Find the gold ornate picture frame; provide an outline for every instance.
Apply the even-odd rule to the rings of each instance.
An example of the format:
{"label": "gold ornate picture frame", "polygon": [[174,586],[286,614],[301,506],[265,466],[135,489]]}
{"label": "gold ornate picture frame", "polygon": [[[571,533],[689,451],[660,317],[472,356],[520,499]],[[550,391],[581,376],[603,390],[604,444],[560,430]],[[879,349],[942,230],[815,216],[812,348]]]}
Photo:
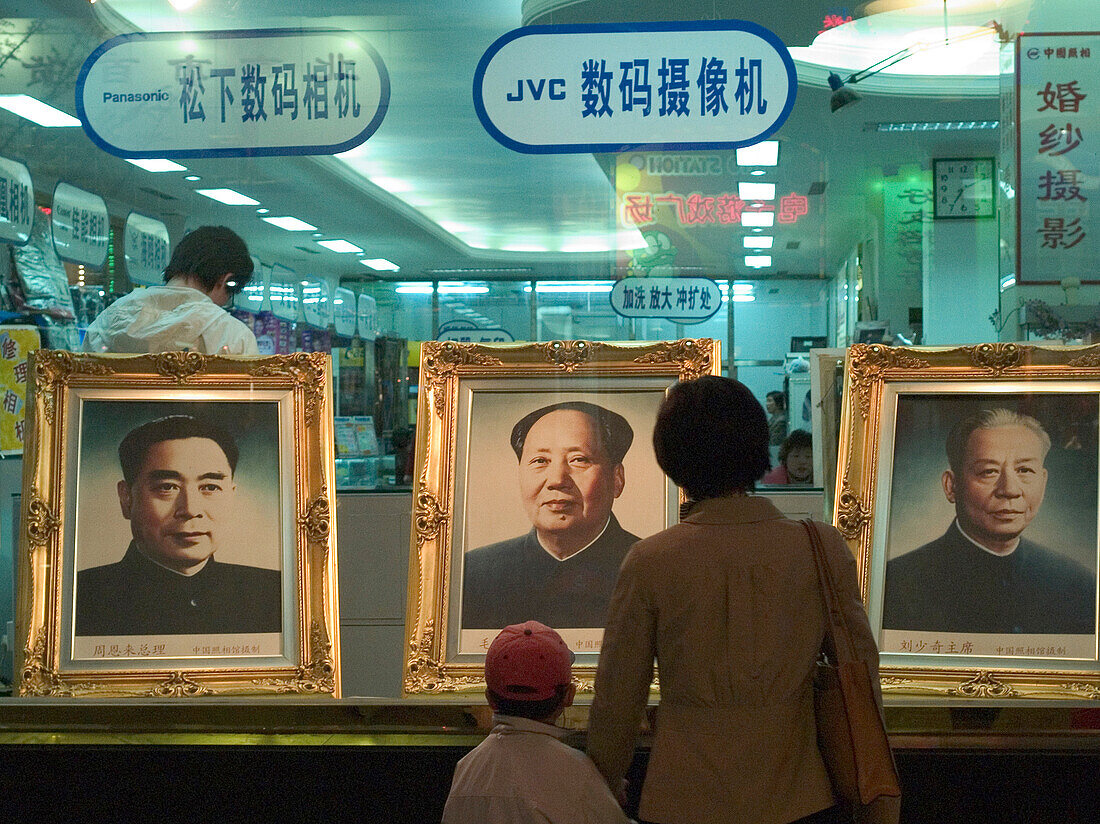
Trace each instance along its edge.
{"label": "gold ornate picture frame", "polygon": [[[31,355],[17,579],[18,694],[25,696],[80,697],[171,697],[271,695],[340,697],[337,573],[335,534],[331,372],[327,354],[315,353],[249,358],[174,352],[152,355],[95,355],[41,349]],[[145,438],[135,452],[123,445]]]}
{"label": "gold ornate picture frame", "polygon": [[858,561],[861,588],[880,650],[882,690],[886,696],[917,696],[941,700],[1100,699],[1097,610],[1100,389],[1100,347],[1047,347],[1010,343],[949,348],[892,347],[860,344],[848,349],[834,523],[846,537]]}
{"label": "gold ornate picture frame", "polygon": [[[573,341],[496,345],[425,342],[421,349],[414,509],[411,541],[403,693],[436,694],[484,690],[484,651],[502,626],[535,618],[556,628],[576,654],[574,674],[581,690],[591,690],[606,605],[622,555],[632,542],[678,521],[678,491],[658,468],[652,449],[652,429],[657,407],[672,383],[721,372],[719,342],[709,339],[686,339],[673,342],[630,344]],[[599,537],[561,561],[551,558],[539,520],[544,506],[552,507],[561,524],[583,494],[575,487],[553,494],[550,503],[535,498],[519,469],[529,431],[532,449],[568,430],[568,445],[591,443],[597,458],[581,454],[576,460],[599,465],[600,479],[587,493],[583,507]]]}

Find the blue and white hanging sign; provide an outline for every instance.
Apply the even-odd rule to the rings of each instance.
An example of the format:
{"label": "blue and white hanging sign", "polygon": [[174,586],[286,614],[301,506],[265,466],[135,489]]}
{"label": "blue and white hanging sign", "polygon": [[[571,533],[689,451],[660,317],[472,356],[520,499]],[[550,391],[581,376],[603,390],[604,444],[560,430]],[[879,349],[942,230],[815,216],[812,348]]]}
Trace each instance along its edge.
{"label": "blue and white hanging sign", "polygon": [[132,282],[147,286],[161,283],[169,258],[169,234],[167,228],[163,222],[132,211],[128,216],[124,228],[124,252],[127,274]]}
{"label": "blue and white hanging sign", "polygon": [[358,298],[357,307],[358,327],[359,335],[364,341],[372,341],[379,336],[379,324],[376,299],[368,295],[360,294]]}
{"label": "blue and white hanging sign", "polygon": [[256,256],[250,256],[253,263],[253,272],[249,283],[234,296],[233,303],[234,308],[256,314],[266,310],[270,310],[270,304],[266,303],[270,278],[270,267],[265,266]]}
{"label": "blue and white hanging sign", "polygon": [[481,328],[471,321],[465,320],[454,320],[443,324],[439,328],[436,340],[467,343],[506,343],[515,341],[513,335],[503,328]]}
{"label": "blue and white hanging sign", "polygon": [[102,197],[60,181],[54,190],[51,217],[51,229],[55,251],[63,261],[100,268],[106,263],[109,244],[109,219],[107,207]]}
{"label": "blue and white hanging sign", "polygon": [[298,318],[299,300],[299,290],[300,286],[298,277],[294,271],[280,264],[274,264],[271,269],[268,291],[269,295],[272,313],[279,319],[290,322],[296,322]]}
{"label": "blue and white hanging sign", "polygon": [[330,298],[329,285],[325,282],[318,279],[302,283],[302,307],[304,320],[309,325],[319,329],[326,329],[333,324],[333,308]]}
{"label": "blue and white hanging sign", "polygon": [[33,185],[29,171],[24,164],[0,157],[0,242],[9,242],[19,245],[25,244],[30,238],[34,214],[34,205]]}
{"label": "blue and white hanging sign", "polygon": [[378,129],[387,111],[390,89],[387,69],[376,51],[352,32],[327,30],[288,29],[138,33],[121,35],[104,42],[85,60],[76,83],[76,111],[89,138],[103,150],[125,158],[162,158],[336,154],[362,144]]}
{"label": "blue and white hanging sign", "polygon": [[521,27],[502,36],[486,50],[475,71],[473,94],[475,109],[485,129],[500,143],[518,152],[534,153],[620,152],[644,144],[651,150],[724,149],[746,146],[765,139],[779,128],[793,109],[797,86],[796,71],[788,50],[772,31],[741,19],[674,23],[543,26]]}
{"label": "blue and white hanging sign", "polygon": [[712,317],[722,305],[722,294],[719,285],[714,281],[707,278],[695,277],[628,277],[616,282],[610,294],[611,305],[615,312],[627,318],[653,318],[664,319],[683,324],[699,323]]}
{"label": "blue and white hanging sign", "polygon": [[333,292],[333,321],[336,334],[345,337],[352,337],[356,334],[357,314],[357,307],[356,294],[348,288],[337,286]]}

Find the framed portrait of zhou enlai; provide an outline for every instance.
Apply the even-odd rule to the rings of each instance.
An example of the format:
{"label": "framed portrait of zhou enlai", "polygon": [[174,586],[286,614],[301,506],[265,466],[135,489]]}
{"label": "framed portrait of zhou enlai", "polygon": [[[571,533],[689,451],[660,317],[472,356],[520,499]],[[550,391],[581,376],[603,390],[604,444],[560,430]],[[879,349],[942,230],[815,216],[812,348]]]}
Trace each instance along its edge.
{"label": "framed portrait of zhou enlai", "polygon": [[70,697],[183,697],[255,694],[340,696],[330,365],[321,353],[245,358],[178,352],[149,355],[91,355],[39,349],[32,357],[17,569],[17,633],[22,642],[16,668],[20,695]]}
{"label": "framed portrait of zhou enlai", "polygon": [[677,522],[680,493],[658,468],[651,441],[657,409],[671,384],[720,371],[719,343],[710,339],[687,339],[674,342],[630,344],[573,341],[496,345],[425,342],[421,349],[415,488],[406,627],[407,650],[403,686],[406,695],[484,690],[483,655],[500,628],[533,619],[555,628],[574,651],[581,689],[591,689],[608,605],[621,562],[632,544]]}
{"label": "framed portrait of zhou enlai", "polygon": [[896,348],[863,344],[850,347],[847,357],[835,519],[858,558],[862,589],[881,652],[881,676],[884,694],[928,696],[951,700],[1100,699],[1097,598],[1100,503],[1100,347],[1045,347],[1011,343],[993,343],[949,349]]}

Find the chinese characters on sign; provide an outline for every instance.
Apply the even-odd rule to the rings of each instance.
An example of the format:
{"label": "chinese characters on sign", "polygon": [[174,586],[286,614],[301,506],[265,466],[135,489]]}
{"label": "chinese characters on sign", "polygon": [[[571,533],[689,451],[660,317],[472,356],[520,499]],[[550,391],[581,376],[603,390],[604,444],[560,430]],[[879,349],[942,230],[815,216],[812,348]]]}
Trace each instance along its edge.
{"label": "chinese characters on sign", "polygon": [[54,248],[61,259],[98,268],[103,266],[107,258],[109,243],[109,217],[105,202],[101,197],[62,182],[57,184],[53,197],[52,211],[50,217]]}
{"label": "chinese characters on sign", "polygon": [[637,144],[680,149],[695,147],[732,148],[759,142],[780,127],[792,108],[797,85],[794,65],[786,48],[773,33],[751,22],[729,20],[686,23],[574,26],[542,26],[517,29],[501,37],[485,52],[474,75],[474,105],[485,129],[500,143],[517,151],[532,153],[618,151]]}
{"label": "chinese characters on sign", "polygon": [[1022,34],[1017,41],[1017,96],[1019,103],[1018,257],[1017,278],[1018,283],[1058,281],[1068,275],[1080,276],[1082,280],[1100,281],[1094,266],[1100,250],[1100,213],[1090,205],[1093,189],[1086,183],[1100,174],[1100,74],[1100,36],[1083,34]]}
{"label": "chinese characters on sign", "polygon": [[162,282],[162,274],[169,260],[169,233],[163,222],[132,211],[127,218],[124,229],[124,250],[127,272],[131,281],[143,285],[154,285]]}
{"label": "chinese characters on sign", "polygon": [[1091,635],[1011,634],[940,632],[883,629],[879,647],[883,653],[898,653],[915,655],[966,656],[1088,659],[1094,658],[1095,638]]}
{"label": "chinese characters on sign", "polygon": [[123,157],[242,156],[335,153],[360,145],[378,129],[389,104],[389,75],[377,51],[350,32],[291,30],[254,31],[166,32],[122,35],[103,43],[86,61],[77,80],[77,111],[87,134],[101,149]]}
{"label": "chinese characters on sign", "polygon": [[0,242],[6,241],[21,245],[29,241],[33,220],[34,204],[33,187],[29,171],[24,164],[0,157]]}
{"label": "chinese characters on sign", "polygon": [[623,194],[621,221],[624,226],[644,226],[658,222],[654,212],[655,205],[662,204],[671,208],[680,226],[708,224],[731,225],[741,225],[742,212],[776,212],[775,221],[781,224],[794,224],[800,216],[808,214],[808,197],[791,193],[780,198],[778,212],[772,203],[765,201],[744,201],[736,193],[726,192],[713,195],[705,195],[700,193],[682,194],[671,190],[660,193],[630,192]]}
{"label": "chinese characters on sign", "polygon": [[610,294],[611,305],[616,313],[629,318],[661,318],[688,324],[702,322],[715,314],[722,304],[722,295],[719,285],[708,278],[688,277],[628,277],[617,281]]}
{"label": "chinese characters on sign", "polygon": [[25,404],[28,369],[27,355],[41,346],[38,329],[28,326],[7,326],[0,329],[0,392],[2,396],[0,415],[0,453],[7,455],[22,453],[25,433]]}

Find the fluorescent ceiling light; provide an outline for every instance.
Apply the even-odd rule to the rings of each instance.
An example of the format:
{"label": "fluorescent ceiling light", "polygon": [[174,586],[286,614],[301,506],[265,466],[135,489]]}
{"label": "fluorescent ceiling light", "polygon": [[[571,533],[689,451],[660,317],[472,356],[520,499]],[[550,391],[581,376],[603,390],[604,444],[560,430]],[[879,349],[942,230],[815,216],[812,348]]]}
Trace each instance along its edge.
{"label": "fluorescent ceiling light", "polygon": [[23,94],[6,94],[0,96],[0,107],[44,127],[72,127],[80,125],[80,120],[33,97]]}
{"label": "fluorescent ceiling light", "polygon": [[193,182],[201,180],[201,177],[197,175],[189,175],[184,178],[185,181]]}
{"label": "fluorescent ceiling light", "polygon": [[1000,124],[998,120],[983,120],[979,121],[955,121],[933,122],[880,122],[875,125],[878,132],[909,132],[944,131],[997,130]]}
{"label": "fluorescent ceiling light", "polygon": [[170,5],[178,11],[188,11],[198,3],[198,0],[169,0]]}
{"label": "fluorescent ceiling light", "polygon": [[771,266],[772,262],[772,257],[769,255],[746,255],[744,259],[745,265],[752,268],[762,268]]}
{"label": "fluorescent ceiling light", "polygon": [[262,217],[261,220],[288,231],[312,231],[318,228],[293,216],[277,216],[275,217]]}
{"label": "fluorescent ceiling light", "polygon": [[318,240],[317,244],[337,253],[352,253],[364,251],[361,248],[343,239],[332,239],[328,240]]}
{"label": "fluorescent ceiling light", "polygon": [[257,214],[268,214],[270,211],[270,209],[262,207],[256,210]]}
{"label": "fluorescent ceiling light", "polygon": [[429,295],[433,293],[433,288],[431,284],[409,284],[405,285],[399,285],[395,288],[395,292],[401,294],[420,294]]}
{"label": "fluorescent ceiling light", "polygon": [[754,284],[741,282],[732,284],[732,293],[736,295],[751,295],[754,291]]}
{"label": "fluorescent ceiling light", "polygon": [[735,302],[751,302],[755,301],[755,296],[751,294],[733,294],[730,299]]}
{"label": "fluorescent ceiling light", "polygon": [[130,163],[149,172],[157,173],[168,172],[187,171],[186,167],[168,159],[144,159],[124,158]]}
{"label": "fluorescent ceiling light", "polygon": [[773,200],[775,197],[775,183],[746,182],[738,182],[738,194],[741,199],[746,201],[765,200]]}
{"label": "fluorescent ceiling light", "polygon": [[413,190],[413,185],[408,181],[396,178],[381,176],[371,176],[370,181],[379,187],[391,193],[405,193]]}
{"label": "fluorescent ceiling light", "polygon": [[461,294],[485,294],[489,292],[489,287],[486,285],[481,285],[461,283],[440,283],[438,289],[440,293]]}
{"label": "fluorescent ceiling light", "polygon": [[[536,283],[535,291],[539,293],[608,293],[612,291],[614,284],[609,281],[547,281]],[[524,291],[530,291],[529,285]]]}
{"label": "fluorescent ceiling light", "polygon": [[384,258],[378,258],[376,259],[360,259],[360,263],[373,269],[383,271],[399,271],[400,267],[396,264]]}
{"label": "fluorescent ceiling light", "polygon": [[768,249],[773,248],[774,236],[760,235],[758,236],[747,236],[743,238],[743,244],[744,248],[762,249]]}
{"label": "fluorescent ceiling light", "polygon": [[762,176],[766,174],[765,170],[761,169],[755,169],[750,172],[750,175],[755,176]]}
{"label": "fluorescent ceiling light", "polygon": [[736,149],[736,161],[739,166],[775,166],[778,162],[779,141],[764,141],[750,146]]}
{"label": "fluorescent ceiling light", "polygon": [[212,189],[195,189],[196,193],[228,205],[244,205],[257,206],[261,203],[254,199],[236,191],[228,188],[216,188]]}
{"label": "fluorescent ceiling light", "polygon": [[743,211],[741,215],[741,225],[748,227],[772,227],[774,223],[774,213],[770,212],[753,212]]}

